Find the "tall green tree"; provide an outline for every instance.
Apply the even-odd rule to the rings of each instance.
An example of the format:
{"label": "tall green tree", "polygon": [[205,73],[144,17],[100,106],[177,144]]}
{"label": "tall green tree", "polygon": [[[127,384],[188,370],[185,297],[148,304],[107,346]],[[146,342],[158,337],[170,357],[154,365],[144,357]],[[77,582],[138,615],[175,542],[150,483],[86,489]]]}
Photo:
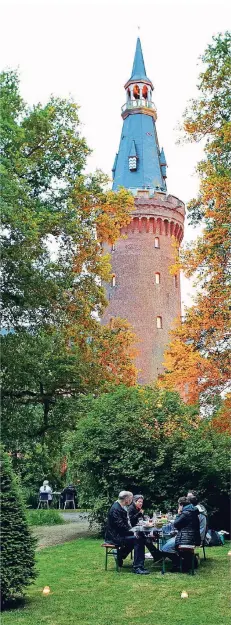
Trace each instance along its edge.
{"label": "tall green tree", "polygon": [[229,464],[228,460],[230,444],[227,434],[217,434],[209,420],[201,420],[197,415],[197,409],[183,403],[176,392],[161,391],[156,388],[126,388],[121,386],[113,392],[102,395],[98,398],[87,398],[82,404],[82,415],[77,424],[76,430],[67,437],[66,450],[68,462],[68,469],[72,479],[80,479],[80,499],[83,504],[92,507],[93,517],[104,523],[109,507],[122,489],[131,490],[134,494],[142,492],[145,499],[145,507],[151,510],[158,508],[165,511],[169,509],[176,510],[178,497],[187,493],[189,488],[198,490],[201,500],[205,502],[210,512],[210,523],[228,527],[229,511]]}
{"label": "tall green tree", "polygon": [[12,469],[9,457],[6,453],[1,450],[1,543],[2,547],[1,556],[1,596],[2,604],[5,605],[11,600],[15,599],[21,596],[27,586],[32,582],[36,575],[35,566],[35,540],[31,535],[26,517],[25,507],[23,501],[17,481]]}
{"label": "tall green tree", "polygon": [[198,98],[191,102],[184,116],[184,127],[186,139],[190,141],[204,141],[204,158],[196,167],[200,180],[200,187],[198,197],[192,200],[188,207],[189,219],[192,225],[201,225],[202,233],[194,243],[188,245],[183,251],[181,261],[176,263],[173,272],[182,267],[187,277],[194,276],[198,291],[192,307],[187,309],[184,322],[180,328],[173,332],[172,339],[166,353],[165,363],[167,372],[164,382],[186,393],[188,400],[194,402],[200,395],[201,401],[205,401],[229,387],[231,375],[230,363],[231,333],[231,301],[230,297],[231,287],[231,226],[230,222],[231,158],[231,36],[229,32],[215,36],[202,57],[204,67],[199,77]]}
{"label": "tall green tree", "polygon": [[[53,98],[44,106],[39,104],[29,109],[20,96],[18,76],[13,72],[3,72],[1,76],[1,163],[2,195],[2,312],[4,333],[2,343],[4,441],[13,453],[20,451],[23,438],[28,442],[32,439],[45,444],[47,434],[58,439],[65,429],[72,426],[73,420],[71,399],[89,391],[97,392],[108,384],[122,381],[128,384],[135,384],[136,370],[132,360],[133,334],[125,321],[119,320],[117,330],[99,325],[99,317],[107,304],[102,281],[110,278],[110,256],[103,253],[103,242],[113,243],[120,236],[120,227],[129,222],[134,198],[123,188],[116,194],[106,190],[107,178],[100,172],[87,176],[83,175],[86,159],[90,151],[81,133],[77,106],[73,101]],[[118,355],[116,371],[114,365],[115,351]],[[104,352],[105,342],[107,346],[107,359]]]}

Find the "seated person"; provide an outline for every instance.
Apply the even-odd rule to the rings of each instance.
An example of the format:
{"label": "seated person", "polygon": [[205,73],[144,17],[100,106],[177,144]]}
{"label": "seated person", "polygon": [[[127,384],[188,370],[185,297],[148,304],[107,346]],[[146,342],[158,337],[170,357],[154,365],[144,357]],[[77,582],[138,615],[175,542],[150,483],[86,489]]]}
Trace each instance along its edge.
{"label": "seated person", "polygon": [[42,493],[48,493],[48,499],[49,505],[52,500],[52,490],[50,486],[49,485],[49,481],[44,479],[43,484],[40,488],[39,492]]}
{"label": "seated person", "polygon": [[191,504],[197,508],[199,512],[199,519],[200,531],[201,543],[203,543],[204,542],[207,530],[207,511],[203,504],[199,503],[199,499],[197,494],[196,491],[190,490],[187,495],[187,498]]}
{"label": "seated person", "polygon": [[133,573],[144,575],[150,573],[144,568],[145,552],[145,538],[143,535],[135,536],[131,531],[131,524],[129,518],[127,507],[131,504],[134,495],[128,491],[121,491],[119,494],[118,499],[111,507],[108,514],[107,524],[106,529],[105,542],[112,543],[120,547],[118,555],[118,562],[119,566],[122,566],[124,560],[130,552],[134,549],[134,554]]}
{"label": "seated person", "polygon": [[[143,506],[144,499],[142,495],[135,495],[131,504],[129,505],[128,510],[131,526],[131,527],[135,527],[138,523],[140,519],[144,519],[144,515]],[[153,544],[153,539],[150,537],[145,537],[145,544],[154,559],[156,558],[156,549],[154,545]],[[152,523],[150,523],[150,526],[152,526]]]}
{"label": "seated person", "polygon": [[61,493],[61,500],[63,507],[65,503],[67,498],[67,495],[69,495],[73,498],[75,505],[76,503],[77,492],[75,487],[73,484],[69,484],[69,485],[65,487]]}
{"label": "seated person", "polygon": [[128,511],[131,524],[132,528],[138,524],[139,520],[144,518],[143,503],[144,499],[142,495],[135,495],[132,502],[128,507]]}
{"label": "seated person", "polygon": [[174,565],[177,567],[179,558],[177,551],[178,545],[200,545],[199,518],[198,520],[199,513],[198,509],[190,503],[186,497],[181,497],[178,501],[178,514],[173,523],[174,528],[177,530],[176,536],[168,540],[161,550],[163,554],[168,554],[169,559],[171,559]]}

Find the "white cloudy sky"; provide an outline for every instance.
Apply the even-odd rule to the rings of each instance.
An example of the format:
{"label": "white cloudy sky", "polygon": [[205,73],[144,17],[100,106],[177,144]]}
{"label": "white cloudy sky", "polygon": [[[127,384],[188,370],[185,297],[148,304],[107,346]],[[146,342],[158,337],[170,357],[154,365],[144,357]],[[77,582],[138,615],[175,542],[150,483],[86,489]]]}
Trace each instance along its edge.
{"label": "white cloudy sky", "polygon": [[[1,0],[1,35],[0,48],[1,68],[20,68],[22,96],[31,104],[38,101],[45,102],[51,93],[63,97],[71,94],[80,107],[81,129],[93,151],[88,164],[89,169],[101,168],[110,175],[115,154],[118,148],[122,124],[120,109],[125,100],[123,85],[130,76],[138,30],[141,38],[147,74],[152,80],[155,88],[153,97],[158,111],[157,128],[160,144],[164,147],[168,165],[168,191],[186,202],[197,193],[198,181],[194,171],[196,163],[202,155],[202,147],[198,145],[177,145],[177,127],[188,100],[197,94],[196,84],[200,66],[198,58],[214,35],[229,28],[231,15],[228,0],[119,0],[26,0]],[[182,297],[184,302],[188,303],[192,285],[183,279]],[[189,225],[186,229],[186,241],[195,236]]]}

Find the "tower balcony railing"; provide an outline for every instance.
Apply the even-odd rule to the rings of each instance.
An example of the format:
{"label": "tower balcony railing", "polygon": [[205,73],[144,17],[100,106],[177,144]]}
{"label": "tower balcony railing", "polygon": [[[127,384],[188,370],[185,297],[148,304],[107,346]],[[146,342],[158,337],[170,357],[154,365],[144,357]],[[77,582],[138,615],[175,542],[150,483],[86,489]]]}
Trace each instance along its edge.
{"label": "tower balcony railing", "polygon": [[144,98],[139,98],[141,99],[130,100],[125,103],[122,107],[122,113],[129,109],[134,109],[144,107],[152,110],[156,112],[156,107],[154,103]]}

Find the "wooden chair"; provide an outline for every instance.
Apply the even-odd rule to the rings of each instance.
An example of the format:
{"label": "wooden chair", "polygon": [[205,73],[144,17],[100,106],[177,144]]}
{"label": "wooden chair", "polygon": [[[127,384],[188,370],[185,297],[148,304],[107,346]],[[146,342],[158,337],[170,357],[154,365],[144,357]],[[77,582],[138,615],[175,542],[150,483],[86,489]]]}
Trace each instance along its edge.
{"label": "wooden chair", "polygon": [[[195,550],[196,546],[194,545],[179,545],[178,548],[179,555],[180,571],[182,574],[183,570],[183,563],[184,555],[188,554],[191,555],[191,567],[190,571],[192,575],[194,575],[195,567]],[[169,557],[167,552],[163,552],[162,567],[162,571],[161,571],[164,576],[165,573],[165,559]]]}
{"label": "wooden chair", "polygon": [[194,575],[195,563],[195,550],[196,546],[194,545],[179,545],[178,547],[180,559],[180,572],[182,572],[183,556],[187,554],[187,555],[190,554],[191,556],[191,574]]}
{"label": "wooden chair", "polygon": [[105,543],[101,544],[101,547],[105,548],[105,571],[107,571],[108,561],[108,557],[110,556],[114,557],[114,559],[117,573],[118,572],[120,572],[120,568],[118,562],[118,555],[120,548],[114,544],[110,543]]}

